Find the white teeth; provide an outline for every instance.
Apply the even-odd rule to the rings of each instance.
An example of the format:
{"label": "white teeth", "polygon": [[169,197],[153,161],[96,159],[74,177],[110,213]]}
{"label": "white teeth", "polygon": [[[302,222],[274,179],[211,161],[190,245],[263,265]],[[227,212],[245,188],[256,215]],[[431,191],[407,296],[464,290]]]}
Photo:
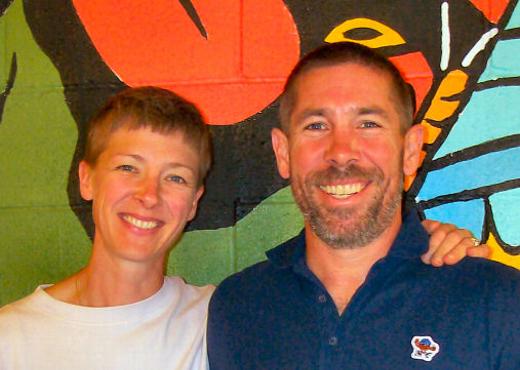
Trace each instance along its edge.
{"label": "white teeth", "polygon": [[157,226],[158,224],[157,222],[153,221],[143,221],[128,215],[123,215],[123,219],[136,227],[142,229],[151,229]]}
{"label": "white teeth", "polygon": [[332,185],[320,186],[320,190],[321,189],[326,192],[330,195],[340,199],[346,198],[362,190],[364,186],[360,183],[354,183],[356,184],[336,185]]}

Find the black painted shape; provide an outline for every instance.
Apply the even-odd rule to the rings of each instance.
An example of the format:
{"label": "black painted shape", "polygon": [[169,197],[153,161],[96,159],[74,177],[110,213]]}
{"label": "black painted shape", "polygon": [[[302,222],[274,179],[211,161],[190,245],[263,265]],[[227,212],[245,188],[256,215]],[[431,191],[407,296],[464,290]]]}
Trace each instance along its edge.
{"label": "black painted shape", "polygon": [[2,122],[2,118],[6,100],[11,91],[12,87],[13,87],[16,76],[17,70],[17,60],[16,53],[13,53],[12,60],[11,58],[11,63],[9,75],[6,85],[3,92],[0,95],[0,125]]}
{"label": "black painted shape", "polygon": [[[110,95],[126,86],[117,78],[100,57],[85,31],[70,0],[24,0],[24,7],[27,19],[37,43],[53,62],[59,71],[65,91],[66,101],[78,127],[78,142],[70,170],[68,188],[70,206],[91,236],[92,232],[89,204],[82,201],[79,195],[77,179],[77,165],[84,141],[86,121]],[[214,142],[215,162],[206,182],[206,193],[199,205],[198,215],[189,226],[190,230],[219,228],[233,225],[264,199],[288,184],[277,175],[269,131],[278,124],[275,102],[241,123],[229,126],[211,126]],[[408,41],[406,45],[382,49],[387,55],[396,55],[413,51],[422,51],[439,79],[441,73],[435,70],[440,58],[439,33],[435,31],[440,29],[440,5],[437,0],[423,1],[419,8],[415,0],[391,1],[347,1],[341,0],[322,2],[311,0],[287,0],[286,4],[292,13],[300,33],[302,53],[322,44],[329,32],[348,18],[363,17],[372,18],[392,27]],[[453,15],[465,21],[452,23],[452,58],[462,60],[459,54],[470,50],[465,43],[469,37],[458,37],[464,34],[466,27],[471,30],[478,21],[482,28],[482,16],[475,18],[468,4],[453,6]],[[195,10],[190,14],[191,1],[179,0],[197,25],[198,17]],[[237,211],[237,205],[248,205]]]}
{"label": "black painted shape", "polygon": [[359,28],[355,29],[343,32],[343,36],[350,39],[357,40],[366,40],[375,38],[382,35],[380,32],[372,29],[366,28]]}
{"label": "black painted shape", "polygon": [[[111,94],[125,87],[102,60],[87,35],[70,1],[62,0],[24,0],[26,17],[35,38],[41,49],[48,55],[59,71],[65,91],[66,101],[78,127],[78,142],[70,170],[68,186],[69,204],[90,236],[94,235],[90,204],[82,200],[78,190],[77,165],[82,155],[81,149],[84,145],[86,124],[89,118]],[[188,230],[205,229],[213,229],[230,226],[236,223],[235,203],[258,203],[287,184],[277,174],[270,144],[270,130],[277,122],[276,110],[272,105],[263,111],[238,124],[230,126],[210,126],[214,140],[214,164],[206,182],[206,192],[199,205],[198,215],[188,226]]]}
{"label": "black painted shape", "polygon": [[203,24],[196,10],[193,5],[193,3],[189,0],[179,0],[179,1],[187,13],[190,18],[196,26],[203,37],[206,39],[208,38],[207,33]]}
{"label": "black painted shape", "polygon": [[11,4],[14,0],[0,0],[0,16],[2,16],[5,12],[6,10]]}
{"label": "black painted shape", "polygon": [[[455,162],[445,163],[445,159],[433,161],[433,159],[440,146],[444,143],[452,128],[456,123],[460,114],[464,109],[471,98],[472,92],[480,90],[483,85],[478,83],[479,78],[486,66],[489,58],[496,44],[500,39],[500,35],[490,40],[483,51],[478,54],[469,67],[463,69],[468,75],[465,91],[458,95],[460,99],[459,105],[454,114],[442,122],[443,130],[433,144],[425,145],[425,149],[427,153],[422,166],[419,170],[415,180],[407,194],[409,199],[415,199],[419,193],[427,175],[430,170],[445,166]],[[468,52],[475,42],[477,42],[482,34],[495,26],[484,20],[481,13],[476,14],[474,9],[474,12],[470,12],[465,18],[460,14],[455,13],[460,19],[464,19],[464,22],[457,22],[458,27],[464,29],[460,31],[470,42],[463,46],[457,46],[460,55],[462,47],[463,54],[460,59],[462,59],[464,54]],[[500,22],[497,26],[500,31],[504,29],[516,5],[517,1],[511,1]],[[478,153],[482,154],[491,149],[490,147],[480,146],[476,152],[474,148],[467,148],[463,151],[467,157],[469,153]],[[432,89],[431,94],[435,93],[442,79],[438,77]],[[479,31],[470,37],[467,33],[470,32],[470,28]],[[470,15],[477,19],[482,24],[479,28],[475,24],[476,20],[471,18]],[[439,127],[439,122],[434,122],[427,120],[433,125]],[[493,141],[498,147],[503,140]],[[499,80],[498,84],[502,83],[506,84],[507,80]],[[510,84],[516,82],[516,79],[511,79]],[[486,84],[486,87],[492,87],[492,84]],[[420,113],[423,113],[427,106],[425,106]],[[454,16],[453,11],[450,17]],[[457,154],[457,158],[462,158]],[[452,45],[451,49],[456,48]],[[459,5],[459,2],[453,3]]]}
{"label": "black painted shape", "polygon": [[100,57],[85,31],[70,0],[24,0],[24,10],[26,18],[36,41],[58,69],[64,90],[66,102],[76,123],[78,131],[78,138],[68,177],[67,191],[70,205],[90,237],[94,236],[91,217],[91,205],[80,197],[77,173],[77,166],[83,154],[82,150],[85,141],[86,125],[89,119],[111,95],[127,86],[117,78]]}

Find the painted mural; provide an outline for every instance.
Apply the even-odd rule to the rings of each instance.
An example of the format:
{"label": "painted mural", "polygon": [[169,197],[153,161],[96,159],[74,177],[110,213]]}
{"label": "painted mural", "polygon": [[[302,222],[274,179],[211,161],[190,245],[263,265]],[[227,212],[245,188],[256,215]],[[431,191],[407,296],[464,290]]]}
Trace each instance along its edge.
{"label": "painted mural", "polygon": [[89,205],[80,199],[75,174],[88,119],[108,96],[128,86],[157,85],[176,91],[199,105],[208,119],[214,140],[215,160],[197,216],[169,259],[168,272],[179,274],[194,283],[216,283],[231,273],[263,258],[263,252],[299,232],[301,219],[286,183],[278,177],[270,142],[270,130],[277,125],[277,100],[285,79],[300,55],[325,42],[355,41],[377,49],[391,58],[416,90],[417,106],[416,122],[426,128],[423,166],[415,176],[407,179],[407,206],[417,207],[424,216],[464,226],[493,247],[493,259],[520,268],[520,225],[517,214],[520,207],[520,70],[520,7],[515,0],[433,0],[357,1],[267,0],[261,2],[244,0],[157,0],[152,3],[114,0],[0,0],[0,38],[5,41],[1,59],[0,110],[0,223],[4,231],[0,237],[0,305],[30,292],[38,283],[55,281],[79,268],[88,256],[92,224]]}

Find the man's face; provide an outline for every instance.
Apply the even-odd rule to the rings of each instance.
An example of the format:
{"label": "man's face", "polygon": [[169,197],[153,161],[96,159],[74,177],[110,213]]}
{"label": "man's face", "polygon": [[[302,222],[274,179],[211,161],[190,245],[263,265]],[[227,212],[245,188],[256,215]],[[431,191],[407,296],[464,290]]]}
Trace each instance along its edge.
{"label": "man's face", "polygon": [[295,199],[304,214],[305,222],[322,241],[334,248],[353,248],[366,245],[375,239],[393,223],[400,222],[401,215],[400,211],[403,179],[403,173],[410,174],[416,171],[422,139],[422,131],[419,126],[414,126],[404,136],[401,127],[401,117],[397,98],[393,95],[390,77],[384,72],[357,64],[350,63],[312,69],[298,77],[295,87],[295,104],[290,116],[290,124],[288,136],[278,129],[273,130],[273,142],[279,170],[282,177],[291,179],[291,185]]}
{"label": "man's face", "polygon": [[113,259],[137,262],[151,262],[161,267],[172,244],[181,234],[186,223],[194,217],[198,201],[204,189],[198,186],[199,155],[186,141],[183,134],[178,132],[167,134],[156,133],[147,128],[131,130],[123,127],[111,133],[106,146],[93,167],[85,162],[80,162],[80,187],[83,198],[93,201],[93,216],[95,225],[94,252],[103,254]]}

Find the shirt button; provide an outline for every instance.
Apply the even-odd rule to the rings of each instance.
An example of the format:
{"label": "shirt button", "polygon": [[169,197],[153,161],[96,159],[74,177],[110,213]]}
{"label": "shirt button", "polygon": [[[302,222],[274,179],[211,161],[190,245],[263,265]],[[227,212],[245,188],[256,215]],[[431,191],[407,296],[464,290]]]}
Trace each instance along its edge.
{"label": "shirt button", "polygon": [[331,337],[330,337],[328,342],[329,344],[329,345],[333,346],[337,345],[338,341],[337,337],[333,336]]}
{"label": "shirt button", "polygon": [[324,294],[320,294],[322,295],[319,295],[318,299],[320,303],[325,303],[327,300],[326,296]]}

